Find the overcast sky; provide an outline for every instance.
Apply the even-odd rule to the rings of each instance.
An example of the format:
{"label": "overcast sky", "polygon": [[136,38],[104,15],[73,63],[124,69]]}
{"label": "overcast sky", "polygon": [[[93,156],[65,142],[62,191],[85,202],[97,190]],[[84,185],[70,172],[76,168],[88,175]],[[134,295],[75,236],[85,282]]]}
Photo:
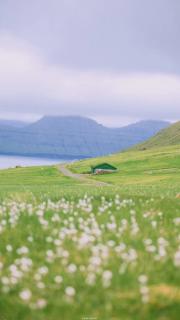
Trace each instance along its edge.
{"label": "overcast sky", "polygon": [[180,0],[29,0],[0,0],[0,117],[33,120],[44,114],[73,115],[89,116],[96,119],[100,122],[112,126],[118,126],[141,119],[163,119],[180,120],[180,114],[180,5]]}

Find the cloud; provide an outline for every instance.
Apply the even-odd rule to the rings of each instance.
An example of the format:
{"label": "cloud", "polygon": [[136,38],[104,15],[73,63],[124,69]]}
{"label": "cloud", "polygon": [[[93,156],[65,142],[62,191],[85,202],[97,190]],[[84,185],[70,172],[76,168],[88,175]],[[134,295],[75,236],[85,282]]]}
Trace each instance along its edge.
{"label": "cloud", "polygon": [[88,70],[66,68],[59,64],[50,64],[44,58],[36,49],[14,37],[4,34],[0,36],[0,98],[1,112],[18,112],[44,114],[79,114],[89,116],[110,116],[145,118],[170,118],[175,119],[180,117],[180,76],[174,74],[158,73],[118,73],[106,71]]}

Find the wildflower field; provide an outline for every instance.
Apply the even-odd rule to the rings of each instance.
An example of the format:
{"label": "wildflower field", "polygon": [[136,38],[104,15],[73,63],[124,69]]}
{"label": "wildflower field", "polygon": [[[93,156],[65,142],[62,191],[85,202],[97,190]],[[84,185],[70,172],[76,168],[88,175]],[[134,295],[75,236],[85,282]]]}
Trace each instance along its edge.
{"label": "wildflower field", "polygon": [[[120,184],[117,183],[120,172],[104,177],[95,177],[95,179],[110,180],[112,184],[102,187],[96,187],[82,183],[61,175],[55,167],[18,168],[0,171],[0,316],[0,320],[46,320],[101,319],[105,320],[118,319],[172,320],[179,319],[180,309],[180,201],[178,194],[180,186],[179,163],[174,153],[174,171],[170,170],[171,179],[167,173],[160,173],[162,179],[152,180],[153,173],[149,175],[140,183],[135,183],[132,165],[122,179]],[[164,162],[164,168],[172,159],[165,151],[161,158]],[[140,160],[137,165],[141,177],[146,169]],[[158,166],[158,154],[152,168],[148,165],[151,172]],[[81,161],[78,166],[86,167],[86,161]],[[124,162],[120,158],[119,162],[123,167]],[[74,171],[78,165],[74,164]],[[129,180],[127,185],[127,175]]]}

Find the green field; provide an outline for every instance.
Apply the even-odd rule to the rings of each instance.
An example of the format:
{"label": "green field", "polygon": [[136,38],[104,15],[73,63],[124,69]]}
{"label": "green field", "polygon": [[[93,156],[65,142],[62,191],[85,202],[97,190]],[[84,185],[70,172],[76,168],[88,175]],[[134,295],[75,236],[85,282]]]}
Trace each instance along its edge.
{"label": "green field", "polygon": [[[91,179],[108,182],[108,186],[98,187],[63,176],[56,166],[8,169],[0,171],[0,299],[0,320],[72,320],[77,319],[134,320],[174,320],[179,319],[180,306],[180,198],[176,195],[180,194],[180,147],[174,146],[160,149],[154,149],[147,151],[130,151],[98,159],[83,160],[67,166],[74,172],[84,173]],[[90,165],[106,161],[118,167],[117,173],[89,177]]]}
{"label": "green field", "polygon": [[42,167],[31,167],[10,169],[4,170],[0,170],[0,198],[2,199],[8,197],[12,198],[17,196],[19,199],[33,197],[39,198],[44,197],[44,195],[56,198],[56,192],[58,198],[60,194],[64,194],[64,191],[68,190],[80,183],[73,180],[73,181],[68,177],[63,176],[55,166],[44,166]]}
{"label": "green field", "polygon": [[84,161],[80,161],[69,166],[73,172],[86,173],[90,170],[91,165],[95,165],[102,162],[107,162],[117,167],[118,171],[117,173],[102,175],[96,175],[91,178],[106,182],[112,185],[118,187],[121,193],[131,195],[139,195],[152,196],[150,195],[156,196],[165,195],[174,197],[180,191],[180,146],[174,146],[172,147],[168,147],[155,149],[144,151],[134,151],[126,152],[95,159],[91,159]]}

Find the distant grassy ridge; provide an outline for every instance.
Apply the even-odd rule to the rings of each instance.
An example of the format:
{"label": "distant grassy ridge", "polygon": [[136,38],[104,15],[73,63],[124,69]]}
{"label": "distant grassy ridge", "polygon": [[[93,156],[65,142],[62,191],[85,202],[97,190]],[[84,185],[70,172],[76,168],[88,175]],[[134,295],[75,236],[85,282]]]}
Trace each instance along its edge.
{"label": "distant grassy ridge", "polygon": [[165,146],[180,145],[180,121],[177,122],[167,128],[163,129],[154,136],[143,143],[137,145],[131,148],[133,150],[143,150],[160,147]]}

